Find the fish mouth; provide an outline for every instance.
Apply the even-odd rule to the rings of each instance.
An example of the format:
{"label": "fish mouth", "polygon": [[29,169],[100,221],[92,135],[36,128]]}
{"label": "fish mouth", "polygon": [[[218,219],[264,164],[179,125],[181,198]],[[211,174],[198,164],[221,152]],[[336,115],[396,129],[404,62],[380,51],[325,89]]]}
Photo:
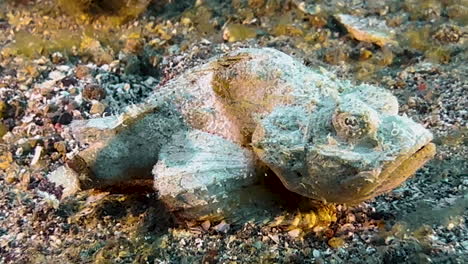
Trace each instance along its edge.
{"label": "fish mouth", "polygon": [[358,197],[361,197],[360,201],[366,200],[390,191],[396,188],[412,175],[427,162],[435,156],[436,152],[436,148],[435,144],[431,142],[433,137],[429,131],[420,125],[405,117],[396,116],[391,116],[386,118],[384,125],[381,129],[379,133],[395,140],[397,147],[399,144],[399,150],[400,154],[395,156],[390,160],[383,161],[379,172],[375,172],[374,177],[368,178],[358,191]]}
{"label": "fish mouth", "polygon": [[379,195],[388,192],[397,187],[416,172],[420,168],[427,162],[435,156],[436,152],[436,144],[429,142],[413,152],[399,157],[384,166],[379,176],[379,181],[382,181],[376,189],[372,190],[372,196]]}
{"label": "fish mouth", "polygon": [[[368,171],[363,171],[338,183],[333,191],[324,192],[321,187],[318,193],[318,198],[328,202],[339,203],[344,203],[350,205],[354,205],[390,191],[396,188],[411,176],[427,162],[433,158],[436,153],[436,148],[435,144],[426,141],[425,143],[421,144],[419,148],[415,146],[414,150],[401,155],[392,160],[385,163],[382,168]],[[329,187],[330,182],[324,184]]]}
{"label": "fish mouth", "polygon": [[[431,143],[432,135],[427,133],[427,136],[422,136],[417,144],[412,144],[413,146],[406,149],[403,154],[398,155],[391,160],[387,160],[375,169],[359,171],[356,167],[354,172],[343,178],[337,177],[329,177],[330,170],[336,169],[335,174],[340,175],[345,175],[347,171],[350,172],[354,169],[345,163],[341,166],[325,168],[321,167],[317,170],[308,172],[314,176],[310,182],[306,190],[299,190],[298,192],[311,198],[334,203],[343,203],[351,205],[357,204],[364,201],[390,191],[396,188],[412,175],[427,162],[434,157],[436,150],[435,144]],[[336,157],[338,153],[345,155],[346,153],[325,148],[320,151],[324,158],[320,164],[327,164],[327,157]],[[355,161],[363,157],[358,155],[354,157],[350,155]],[[310,189],[315,189],[312,196],[309,191]],[[310,168],[317,168],[316,164]],[[317,157],[314,156],[314,163]],[[322,177],[317,177],[317,175],[322,175]]]}
{"label": "fish mouth", "polygon": [[346,198],[335,196],[332,202],[346,203],[347,204],[353,205],[391,191],[396,188],[415,173],[421,167],[435,156],[436,152],[436,145],[430,142],[424,145],[415,151],[402,155],[391,161],[383,166],[379,173],[368,171],[363,172],[362,178],[358,177],[349,182],[342,191],[344,193],[349,193]]}

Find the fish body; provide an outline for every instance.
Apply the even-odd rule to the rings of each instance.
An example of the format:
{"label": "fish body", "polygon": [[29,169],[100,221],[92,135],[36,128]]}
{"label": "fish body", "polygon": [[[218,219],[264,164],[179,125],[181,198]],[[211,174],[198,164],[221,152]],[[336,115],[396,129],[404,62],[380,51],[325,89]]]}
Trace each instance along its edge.
{"label": "fish body", "polygon": [[356,85],[349,81],[338,79],[323,68],[310,68],[285,53],[269,48],[256,49],[242,49],[216,57],[204,64],[189,70],[156,90],[145,103],[126,110],[122,115],[103,119],[75,122],[72,127],[76,137],[91,146],[77,155],[86,162],[94,180],[102,184],[114,184],[140,179],[151,179],[161,198],[175,210],[198,208],[204,212],[222,211],[231,197],[253,196],[245,193],[246,188],[260,181],[267,170],[273,171],[287,189],[306,197],[328,203],[358,203],[395,188],[411,175],[435,154],[431,132],[409,118],[398,115],[398,101],[388,90],[366,84]]}

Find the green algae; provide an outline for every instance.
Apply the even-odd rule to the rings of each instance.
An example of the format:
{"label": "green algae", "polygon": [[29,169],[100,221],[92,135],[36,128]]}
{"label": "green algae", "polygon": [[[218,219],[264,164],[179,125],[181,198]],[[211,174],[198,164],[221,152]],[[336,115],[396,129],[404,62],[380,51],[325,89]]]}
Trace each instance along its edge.
{"label": "green algae", "polygon": [[442,1],[436,0],[405,0],[403,5],[410,15],[412,20],[427,20],[439,17],[442,11]]}
{"label": "green algae", "polygon": [[213,16],[213,10],[203,4],[202,6],[195,7],[187,10],[181,15],[185,24],[192,24],[200,34],[204,35],[208,35],[213,34],[216,30],[214,25],[210,21]]}
{"label": "green algae", "polygon": [[57,51],[69,54],[73,53],[74,48],[79,47],[81,40],[81,36],[64,31],[60,31],[53,37],[49,38],[36,34],[25,31],[21,31],[15,34],[15,42],[8,45],[2,50],[2,55],[7,56],[24,56],[28,58],[33,58],[45,55],[49,55],[52,53]]}
{"label": "green algae", "polygon": [[445,45],[441,45],[434,40],[434,33],[431,27],[425,27],[421,28],[414,28],[410,29],[403,34],[403,38],[402,45],[423,53],[428,60],[432,62],[437,63],[445,64],[449,63],[453,52],[453,47]]}
{"label": "green algae", "polygon": [[416,205],[415,210],[404,217],[403,220],[407,223],[410,230],[418,230],[422,224],[431,225],[439,225],[448,226],[451,222],[452,224],[456,223],[460,224],[463,223],[463,214],[468,208],[468,195],[464,197],[459,198],[455,201],[450,206],[442,207],[435,207],[423,201]]}
{"label": "green algae", "polygon": [[148,0],[111,0],[107,1],[89,0],[58,0],[58,4],[62,7],[64,11],[82,21],[96,21],[104,22],[104,24],[116,25],[120,25],[139,16],[143,12],[145,11],[150,1]]}
{"label": "green algae", "polygon": [[450,62],[451,56],[451,50],[449,47],[441,46],[434,46],[429,49],[425,54],[426,57],[429,61],[442,64],[447,64]]}
{"label": "green algae", "polygon": [[463,145],[468,146],[468,128],[462,128],[454,131],[445,136],[439,137],[434,140],[435,143],[439,145],[443,145],[452,147],[463,146]]}
{"label": "green algae", "polygon": [[42,56],[48,56],[55,52],[61,52],[68,56],[83,56],[96,57],[97,62],[110,62],[113,58],[112,54],[116,51],[121,49],[123,45],[119,38],[119,34],[112,33],[104,30],[98,30],[90,28],[86,28],[83,30],[78,30],[74,33],[67,30],[57,30],[53,31],[47,36],[40,34],[32,33],[25,30],[20,31],[15,34],[15,41],[9,44],[1,50],[1,54],[6,57],[11,56],[24,56],[28,58],[36,58]]}

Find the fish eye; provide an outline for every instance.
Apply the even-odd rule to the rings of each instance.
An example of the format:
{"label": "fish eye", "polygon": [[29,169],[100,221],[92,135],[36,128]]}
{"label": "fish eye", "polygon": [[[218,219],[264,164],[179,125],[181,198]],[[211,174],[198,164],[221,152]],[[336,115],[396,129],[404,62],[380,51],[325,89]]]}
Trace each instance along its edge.
{"label": "fish eye", "polygon": [[358,124],[358,121],[356,117],[352,116],[348,117],[347,116],[344,120],[345,125],[351,128],[355,128]]}
{"label": "fish eye", "polygon": [[369,125],[367,119],[364,115],[359,115],[343,112],[341,113],[336,113],[333,117],[332,121],[334,129],[339,136],[345,139],[356,139],[368,134],[369,130]]}

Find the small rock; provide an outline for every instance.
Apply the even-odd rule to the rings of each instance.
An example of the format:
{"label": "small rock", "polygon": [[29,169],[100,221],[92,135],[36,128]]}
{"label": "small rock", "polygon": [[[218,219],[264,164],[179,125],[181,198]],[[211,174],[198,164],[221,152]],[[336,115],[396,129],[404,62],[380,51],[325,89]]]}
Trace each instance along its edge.
{"label": "small rock", "polygon": [[8,173],[6,173],[5,178],[5,182],[9,184],[12,184],[18,180],[17,177],[16,173],[12,172]]}
{"label": "small rock", "polygon": [[295,229],[294,229],[288,232],[288,234],[291,238],[295,238],[299,237],[302,232],[302,230],[297,228]]}
{"label": "small rock", "polygon": [[145,86],[150,87],[154,87],[158,82],[158,80],[153,77],[149,76],[143,83]]}
{"label": "small rock", "polygon": [[407,102],[408,106],[412,108],[416,107],[417,103],[416,99],[413,97],[409,97]]}
{"label": "small rock", "polygon": [[64,79],[66,77],[64,73],[60,71],[53,71],[51,72],[50,72],[48,76],[50,80],[58,81]]}
{"label": "small rock", "polygon": [[60,65],[56,66],[56,69],[64,73],[68,73],[70,71],[71,67],[67,65]]}
{"label": "small rock", "polygon": [[18,139],[12,132],[8,131],[2,138],[2,141],[8,144],[14,144]]}
{"label": "small rock", "polygon": [[72,195],[80,190],[79,174],[67,166],[61,166],[49,174],[47,176],[48,180],[51,182],[55,183],[56,185],[60,185],[64,188],[63,192],[62,197],[66,197],[70,195]]}
{"label": "small rock", "polygon": [[62,156],[61,154],[57,152],[54,152],[50,154],[50,157],[52,161],[58,161]]}
{"label": "small rock", "polygon": [[0,124],[0,142],[1,142],[3,137],[8,131],[8,127],[2,122]]}
{"label": "small rock", "polygon": [[38,190],[37,193],[40,197],[41,196],[48,205],[55,209],[58,209],[60,202],[55,195],[51,194],[47,192]]}
{"label": "small rock", "polygon": [[229,231],[230,227],[229,223],[228,225],[224,220],[222,221],[217,225],[212,228],[218,232],[225,233],[227,233]]}
{"label": "small rock", "polygon": [[328,242],[328,245],[333,248],[339,248],[343,246],[345,242],[344,241],[342,238],[336,237],[331,238]]}
{"label": "small rock", "polygon": [[75,76],[79,79],[83,79],[90,75],[90,68],[84,65],[79,65],[75,70]]}
{"label": "small rock", "polygon": [[453,229],[455,226],[455,224],[453,223],[449,223],[447,226],[447,230],[449,230],[449,231]]}
{"label": "small rock", "polygon": [[208,231],[211,225],[211,224],[209,220],[204,221],[201,225],[201,227],[204,229],[202,230]]}
{"label": "small rock", "polygon": [[461,242],[460,241],[461,246],[465,248],[467,251],[468,249],[468,240],[466,240]]}
{"label": "small rock", "polygon": [[391,29],[386,26],[385,21],[381,21],[375,18],[361,18],[350,15],[344,14],[340,14],[335,16],[335,17],[347,30],[354,38],[360,41],[374,43],[382,47],[388,44],[394,44],[398,43],[394,40],[394,34]]}
{"label": "small rock", "polygon": [[348,214],[347,214],[346,218],[346,222],[351,223],[355,222],[356,220],[356,218],[354,214],[350,213]]}
{"label": "small rock", "polygon": [[323,11],[320,5],[315,4],[305,1],[296,0],[292,2],[297,6],[298,9],[306,14],[310,15],[315,16],[321,12]]}
{"label": "small rock", "polygon": [[30,165],[33,166],[37,164],[38,163],[40,159],[42,154],[43,148],[42,146],[36,146],[34,155],[31,161]]}
{"label": "small rock", "polygon": [[257,241],[253,244],[253,248],[254,247],[259,250],[263,247],[263,243],[261,241]]}
{"label": "small rock", "polygon": [[58,123],[62,125],[66,125],[70,124],[73,119],[73,118],[72,114],[68,113],[69,112],[65,112],[58,115],[54,116],[53,120],[56,121],[53,123]]}
{"label": "small rock", "polygon": [[373,55],[373,54],[370,50],[363,48],[362,50],[361,48],[360,54],[360,58],[358,59],[362,60],[366,60],[370,59]]}
{"label": "small rock", "polygon": [[94,101],[92,105],[90,110],[90,114],[94,115],[97,114],[101,115],[105,111],[106,107],[106,105],[98,101]]}
{"label": "small rock", "polygon": [[84,87],[83,92],[83,96],[85,99],[92,100],[98,100],[98,101],[105,98],[106,97],[106,93],[105,89],[98,85],[94,84],[88,84]]}
{"label": "small rock", "polygon": [[[77,95],[79,94],[79,90],[75,87],[71,87],[68,91],[71,95]],[[81,102],[77,104],[80,104],[82,103],[82,100],[81,99],[77,99],[75,96],[75,100],[76,102],[80,101]]]}
{"label": "small rock", "polygon": [[63,154],[67,152],[67,146],[65,141],[59,141],[54,143],[54,147],[59,153]]}
{"label": "small rock", "polygon": [[279,241],[279,236],[276,234],[272,235],[268,235],[269,238],[273,240],[276,244],[279,244],[280,240]]}
{"label": "small rock", "polygon": [[130,38],[126,40],[124,50],[129,53],[133,53],[135,54],[139,53],[142,49],[143,45],[143,40],[140,38]]}
{"label": "small rock", "polygon": [[0,156],[0,169],[2,169],[4,170],[8,168],[13,161],[13,157],[11,152],[6,152],[1,155]]}
{"label": "small rock", "polygon": [[65,58],[63,54],[59,52],[54,52],[51,56],[52,62],[55,64],[63,63],[65,60]]}
{"label": "small rock", "polygon": [[43,93],[43,91],[52,90],[55,85],[57,81],[55,80],[49,80],[45,81],[41,83],[37,84],[37,86],[40,90],[41,88],[41,93]]}
{"label": "small rock", "polygon": [[432,37],[442,42],[451,43],[449,42],[455,43],[459,41],[463,35],[463,33],[460,28],[454,25],[443,25]]}
{"label": "small rock", "polygon": [[314,249],[312,253],[314,257],[315,258],[319,258],[321,255],[320,251],[316,249]]}
{"label": "small rock", "polygon": [[347,233],[351,232],[355,230],[355,228],[353,224],[347,223],[348,224],[344,224],[340,225],[338,229],[337,228],[337,232],[343,233]]}
{"label": "small rock", "polygon": [[31,181],[31,174],[30,172],[26,172],[21,175],[19,185],[22,190],[27,190]]}
{"label": "small rock", "polygon": [[0,100],[0,119],[3,119],[4,117],[4,115],[7,109],[7,104],[3,101]]}
{"label": "small rock", "polygon": [[64,87],[68,87],[72,85],[76,85],[78,82],[75,78],[71,77],[66,77],[62,79],[61,82]]}

